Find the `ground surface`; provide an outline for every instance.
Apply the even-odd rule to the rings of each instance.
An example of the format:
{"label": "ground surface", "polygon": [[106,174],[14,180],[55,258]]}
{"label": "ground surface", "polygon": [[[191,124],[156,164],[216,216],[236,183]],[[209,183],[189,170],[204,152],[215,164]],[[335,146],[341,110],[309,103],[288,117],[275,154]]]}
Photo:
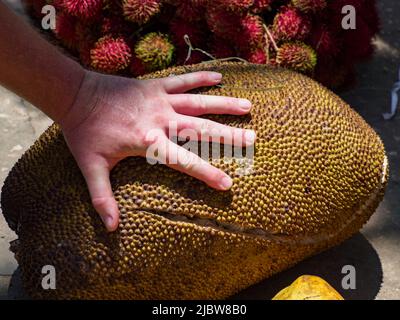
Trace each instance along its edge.
{"label": "ground surface", "polygon": [[[396,0],[379,0],[383,29],[376,42],[377,50],[373,60],[359,68],[359,82],[355,88],[340,95],[367,120],[380,135],[385,143],[390,163],[390,181],[384,200],[373,217],[361,232],[338,247],[307,260],[291,269],[243,291],[233,298],[252,299],[268,299],[298,276],[304,274],[312,274],[321,276],[337,289],[348,299],[400,299],[400,128],[400,114],[392,121],[383,121],[381,114],[389,109],[390,101],[390,92],[393,82],[397,80],[400,63],[400,22],[397,17],[400,12],[400,2]],[[20,98],[0,86],[0,187],[8,172],[19,157],[51,122],[46,117]],[[9,250],[9,241],[15,239],[15,235],[7,226],[0,213],[0,299],[13,298],[7,294],[9,282],[17,264]],[[343,265],[353,265],[356,269],[356,290],[341,290],[342,270]],[[17,11],[22,12],[18,0],[8,0]]]}

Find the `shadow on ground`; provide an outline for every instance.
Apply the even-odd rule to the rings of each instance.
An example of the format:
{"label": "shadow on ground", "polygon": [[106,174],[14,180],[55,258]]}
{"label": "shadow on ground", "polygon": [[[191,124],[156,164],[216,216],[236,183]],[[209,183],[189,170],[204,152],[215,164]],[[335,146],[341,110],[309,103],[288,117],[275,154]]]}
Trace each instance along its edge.
{"label": "shadow on ground", "polygon": [[[316,275],[321,277],[329,283],[347,300],[371,300],[375,298],[379,291],[382,283],[383,276],[381,263],[378,254],[365,237],[360,232],[342,244],[338,246],[306,260],[288,270],[250,287],[236,295],[231,297],[231,299],[270,299],[277,294],[280,290],[289,285],[298,277],[302,275]],[[342,280],[345,275],[341,273],[342,269],[346,265],[351,265],[355,267],[356,271],[356,290],[346,290],[342,289]]]}

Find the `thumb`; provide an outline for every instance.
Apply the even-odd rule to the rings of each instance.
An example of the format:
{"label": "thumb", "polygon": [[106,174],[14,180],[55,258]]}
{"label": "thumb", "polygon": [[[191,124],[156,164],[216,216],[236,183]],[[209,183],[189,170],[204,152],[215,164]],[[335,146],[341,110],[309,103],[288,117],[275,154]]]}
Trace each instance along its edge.
{"label": "thumb", "polygon": [[81,169],[86,181],[91,197],[92,203],[102,220],[108,231],[114,231],[117,229],[119,221],[119,210],[113,194],[109,177],[110,171],[109,167],[105,159],[101,159],[88,164]]}

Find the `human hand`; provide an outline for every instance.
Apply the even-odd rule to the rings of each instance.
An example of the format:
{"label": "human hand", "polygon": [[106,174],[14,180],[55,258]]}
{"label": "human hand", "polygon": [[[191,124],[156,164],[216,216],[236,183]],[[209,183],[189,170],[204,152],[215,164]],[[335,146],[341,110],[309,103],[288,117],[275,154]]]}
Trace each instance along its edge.
{"label": "human hand", "polygon": [[[231,141],[236,145],[253,145],[255,138],[254,131],[229,127],[212,121],[195,117],[204,114],[227,114],[242,115],[250,112],[251,104],[248,100],[224,97],[183,93],[202,86],[213,86],[221,81],[222,75],[214,72],[199,72],[153,80],[138,80],[87,71],[75,100],[66,116],[59,121],[66,141],[86,180],[94,207],[100,215],[107,229],[112,232],[117,228],[119,219],[119,210],[113,195],[109,178],[110,171],[120,161],[129,156],[146,156],[146,150],[152,145],[157,144],[159,154],[165,155],[166,165],[203,181],[210,186],[219,190],[228,190],[233,182],[228,175],[189,151],[171,141],[168,136],[170,125],[174,123],[178,132],[184,129],[192,129],[199,135],[199,139],[216,134],[224,141]],[[185,159],[185,161],[169,161],[171,152],[177,154],[179,159]]]}

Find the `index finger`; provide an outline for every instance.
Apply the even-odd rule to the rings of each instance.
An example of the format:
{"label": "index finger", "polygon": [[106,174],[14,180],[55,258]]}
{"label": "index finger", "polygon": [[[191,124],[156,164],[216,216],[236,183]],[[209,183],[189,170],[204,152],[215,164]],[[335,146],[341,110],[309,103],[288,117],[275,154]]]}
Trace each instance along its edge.
{"label": "index finger", "polygon": [[181,75],[167,77],[160,80],[166,92],[171,94],[182,93],[197,88],[204,86],[212,86],[220,83],[223,75],[217,72],[200,71],[198,72],[189,73]]}

